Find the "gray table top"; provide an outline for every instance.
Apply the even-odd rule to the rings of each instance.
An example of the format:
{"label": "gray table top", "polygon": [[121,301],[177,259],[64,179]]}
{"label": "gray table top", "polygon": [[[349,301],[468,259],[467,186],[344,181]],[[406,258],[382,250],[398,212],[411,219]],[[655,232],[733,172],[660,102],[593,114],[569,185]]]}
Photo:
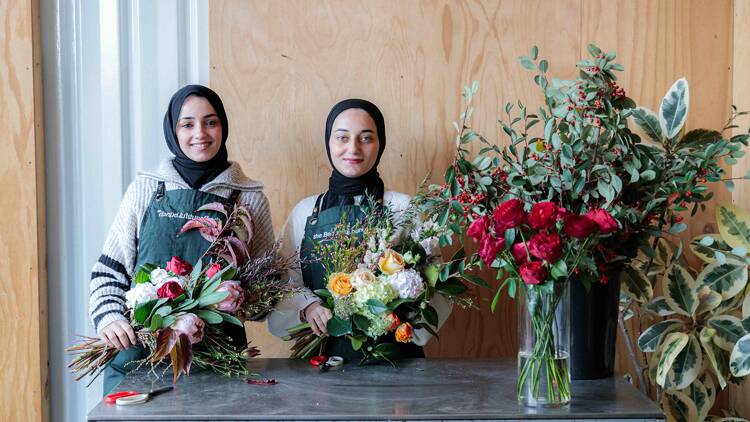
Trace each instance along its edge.
{"label": "gray table top", "polygon": [[[322,373],[303,361],[283,359],[254,359],[249,362],[250,370],[278,380],[277,385],[248,385],[243,378],[227,378],[214,373],[194,370],[189,377],[182,377],[173,391],[161,395],[142,405],[118,406],[101,402],[88,414],[89,421],[156,420],[298,420],[531,420],[535,419],[556,420],[596,419],[619,420],[654,420],[664,418],[658,406],[624,380],[612,378],[589,381],[573,381],[573,400],[568,407],[538,410],[517,405],[515,393],[516,364],[514,360],[462,359],[417,359],[401,361],[395,369],[389,365],[359,366],[348,364],[341,368]],[[115,391],[135,390],[144,391],[171,383],[171,372],[159,381],[142,370],[132,372]]]}

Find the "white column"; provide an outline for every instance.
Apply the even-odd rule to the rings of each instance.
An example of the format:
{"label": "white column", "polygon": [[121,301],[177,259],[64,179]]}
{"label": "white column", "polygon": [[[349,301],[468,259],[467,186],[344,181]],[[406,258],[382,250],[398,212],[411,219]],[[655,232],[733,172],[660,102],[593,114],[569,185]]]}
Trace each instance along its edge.
{"label": "white column", "polygon": [[100,254],[104,240],[125,189],[137,172],[152,167],[169,154],[163,139],[162,120],[170,97],[178,88],[188,83],[208,84],[208,0],[158,1],[138,0],[128,1],[45,0],[41,7],[44,78],[49,306],[51,414],[54,421],[81,421],[101,397],[101,379],[86,390],[84,382],[75,382],[65,366],[71,357],[62,350],[74,342],[77,334],[94,335],[88,316],[88,285],[91,267]]}

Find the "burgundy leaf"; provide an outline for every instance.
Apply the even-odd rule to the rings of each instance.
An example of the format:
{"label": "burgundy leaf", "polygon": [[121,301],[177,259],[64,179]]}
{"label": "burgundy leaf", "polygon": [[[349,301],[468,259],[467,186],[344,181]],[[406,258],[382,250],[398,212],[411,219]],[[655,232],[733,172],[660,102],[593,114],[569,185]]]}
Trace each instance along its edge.
{"label": "burgundy leaf", "polygon": [[175,385],[182,373],[188,375],[192,360],[192,355],[191,344],[188,336],[184,334],[179,334],[179,340],[175,343],[175,347],[172,349],[171,356],[173,375],[173,383]]}
{"label": "burgundy leaf", "polygon": [[203,227],[199,229],[199,232],[201,236],[202,237],[209,242],[213,243],[216,239],[218,235],[218,233],[213,229]]}
{"label": "burgundy leaf", "polygon": [[231,263],[236,267],[242,266],[241,265],[237,257],[237,255],[233,248],[232,244],[226,238],[222,240],[225,247],[231,256],[232,258]]}
{"label": "burgundy leaf", "polygon": [[172,352],[178,339],[178,333],[168,327],[158,331],[156,342],[156,347],[153,355],[150,362],[156,363]]}
{"label": "burgundy leaf", "polygon": [[214,211],[222,213],[226,218],[227,214],[227,207],[223,204],[219,202],[215,202],[204,205],[196,210],[196,212],[205,211]]}
{"label": "burgundy leaf", "polygon": [[215,220],[211,218],[205,217],[200,217],[187,221],[189,222],[185,223],[178,234],[181,234],[189,230],[199,228],[197,229],[206,228],[221,228],[221,224]]}
{"label": "burgundy leaf", "polygon": [[226,238],[227,242],[234,248],[235,252],[238,256],[242,256],[242,261],[246,260],[250,256],[250,252],[246,243],[241,241],[237,238],[232,236]]}

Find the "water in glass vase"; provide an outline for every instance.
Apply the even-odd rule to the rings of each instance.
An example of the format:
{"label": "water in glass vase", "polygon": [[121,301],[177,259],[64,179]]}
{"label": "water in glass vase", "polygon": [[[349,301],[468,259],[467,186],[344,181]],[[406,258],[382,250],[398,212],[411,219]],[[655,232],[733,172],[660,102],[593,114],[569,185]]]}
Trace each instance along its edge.
{"label": "water in glass vase", "polygon": [[532,353],[521,352],[518,356],[518,365],[517,396],[520,404],[532,407],[560,407],[569,404],[571,396],[570,388],[571,384],[570,379],[568,355],[535,357]]}

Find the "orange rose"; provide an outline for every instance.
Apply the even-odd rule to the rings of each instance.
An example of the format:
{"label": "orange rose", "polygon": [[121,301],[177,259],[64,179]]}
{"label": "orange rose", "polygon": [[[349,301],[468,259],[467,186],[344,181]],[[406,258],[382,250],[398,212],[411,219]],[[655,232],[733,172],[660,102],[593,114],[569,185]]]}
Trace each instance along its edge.
{"label": "orange rose", "polygon": [[329,276],[327,287],[327,289],[335,295],[340,296],[344,296],[348,294],[352,291],[352,286],[349,274],[345,273],[334,273]]}
{"label": "orange rose", "polygon": [[401,323],[401,321],[397,315],[395,313],[391,312],[386,317],[391,323],[390,327],[389,327],[388,331],[392,331],[396,329]]}
{"label": "orange rose", "polygon": [[412,328],[411,324],[407,322],[408,323],[403,323],[399,325],[395,332],[395,338],[398,342],[407,343],[411,341],[412,335]]}
{"label": "orange rose", "polygon": [[386,274],[391,275],[403,269],[405,265],[403,256],[400,254],[390,249],[389,249],[378,259],[378,266],[381,271]]}

